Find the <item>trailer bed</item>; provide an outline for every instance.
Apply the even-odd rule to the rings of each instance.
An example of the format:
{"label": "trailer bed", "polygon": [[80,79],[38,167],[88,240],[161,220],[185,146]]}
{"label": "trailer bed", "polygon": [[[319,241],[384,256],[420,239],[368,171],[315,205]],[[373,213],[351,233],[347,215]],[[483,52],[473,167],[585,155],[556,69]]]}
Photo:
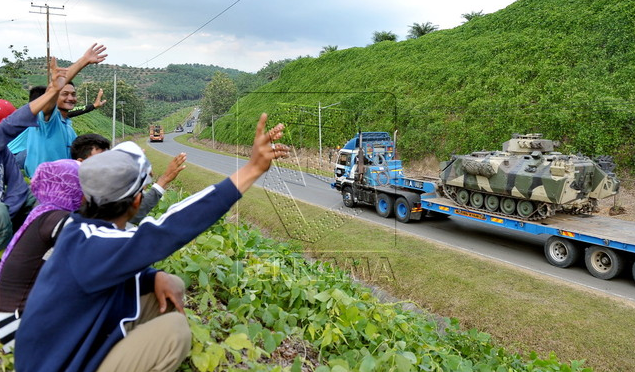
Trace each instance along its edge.
{"label": "trailer bed", "polygon": [[422,208],[451,216],[473,220],[491,225],[503,227],[535,234],[546,234],[564,237],[591,245],[601,245],[628,252],[635,253],[635,222],[594,215],[577,215],[559,214],[540,221],[527,221],[505,216],[491,214],[481,211],[476,211],[460,206],[446,198],[433,197],[431,198],[422,198]]}

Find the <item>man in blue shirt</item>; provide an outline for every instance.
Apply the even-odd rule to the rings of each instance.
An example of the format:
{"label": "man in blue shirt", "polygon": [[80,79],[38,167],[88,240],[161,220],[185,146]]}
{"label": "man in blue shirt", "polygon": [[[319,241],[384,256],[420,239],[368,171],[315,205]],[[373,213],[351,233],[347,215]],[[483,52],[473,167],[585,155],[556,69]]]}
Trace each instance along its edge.
{"label": "man in blue shirt", "polygon": [[41,112],[38,116],[38,127],[28,129],[8,145],[12,153],[16,154],[26,150],[24,169],[27,176],[31,177],[40,163],[70,158],[70,146],[77,135],[72,127],[72,123],[68,115],[77,102],[76,90],[71,80],[87,65],[99,63],[106,59],[107,54],[103,54],[106,49],[103,45],[93,44],[80,59],[68,68],[66,84],[59,93],[56,106],[50,110]]}

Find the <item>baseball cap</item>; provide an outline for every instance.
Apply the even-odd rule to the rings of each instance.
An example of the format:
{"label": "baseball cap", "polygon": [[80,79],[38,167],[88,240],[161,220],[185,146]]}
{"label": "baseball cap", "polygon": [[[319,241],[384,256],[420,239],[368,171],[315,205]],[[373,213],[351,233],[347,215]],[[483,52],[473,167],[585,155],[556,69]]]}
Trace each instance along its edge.
{"label": "baseball cap", "polygon": [[8,101],[0,99],[0,121],[1,121],[5,118],[13,113],[17,109]]}
{"label": "baseball cap", "polygon": [[87,201],[100,205],[118,201],[135,195],[151,182],[151,165],[140,147],[133,142],[128,141],[122,143],[107,151],[92,156],[82,162],[79,171],[80,184]]}

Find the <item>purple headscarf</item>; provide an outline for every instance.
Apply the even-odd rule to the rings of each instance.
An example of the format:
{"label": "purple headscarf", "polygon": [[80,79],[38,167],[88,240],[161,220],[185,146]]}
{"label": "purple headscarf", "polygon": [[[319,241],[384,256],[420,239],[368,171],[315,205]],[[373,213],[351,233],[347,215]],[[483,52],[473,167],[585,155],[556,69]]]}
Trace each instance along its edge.
{"label": "purple headscarf", "polygon": [[78,177],[79,162],[71,159],[64,159],[51,162],[47,162],[40,164],[37,168],[31,181],[31,189],[35,197],[39,203],[29,214],[24,223],[15,234],[3,254],[0,264],[0,271],[1,271],[5,261],[25,231],[35,219],[47,212],[55,210],[75,211],[80,207],[83,195]]}

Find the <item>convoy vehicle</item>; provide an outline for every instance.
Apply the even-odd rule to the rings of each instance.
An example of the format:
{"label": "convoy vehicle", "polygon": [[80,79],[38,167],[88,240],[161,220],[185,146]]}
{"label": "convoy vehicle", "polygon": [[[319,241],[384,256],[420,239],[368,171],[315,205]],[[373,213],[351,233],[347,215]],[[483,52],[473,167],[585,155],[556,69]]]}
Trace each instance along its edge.
{"label": "convoy vehicle", "polygon": [[164,130],[162,126],[158,125],[150,125],[150,131],[149,129],[150,135],[150,141],[153,142],[163,142],[164,138]]}
{"label": "convoy vehicle", "polygon": [[[617,276],[627,265],[631,265],[635,256],[635,225],[631,222],[589,214],[562,213],[571,211],[565,209],[534,220],[521,213],[513,213],[502,208],[500,201],[495,209],[485,200],[477,205],[486,208],[478,208],[469,202],[474,190],[469,192],[467,197],[456,201],[444,191],[444,178],[417,177],[405,177],[401,160],[396,159],[395,141],[385,132],[360,132],[339,150],[334,172],[335,180],[331,186],[341,193],[344,205],[352,208],[359,204],[374,206],[377,213],[386,218],[394,216],[398,221],[405,223],[414,220],[421,220],[431,216],[461,218],[492,226],[539,235],[544,234],[549,236],[544,246],[544,253],[548,262],[555,266],[564,268],[572,266],[580,259],[584,258],[587,269],[593,276],[603,279],[611,279]],[[602,189],[609,193],[616,192],[619,183],[607,168],[604,172]],[[576,174],[563,172],[559,177],[571,177]],[[591,177],[582,179],[594,184]],[[508,186],[513,189],[515,184],[511,181]],[[516,202],[514,209],[518,210],[520,203]],[[635,263],[631,271],[635,277]],[[589,170],[585,161],[584,169]],[[441,164],[447,168],[448,164]]]}
{"label": "convoy vehicle", "polygon": [[615,195],[619,189],[619,182],[612,170],[615,165],[611,162],[596,162],[584,155],[567,155],[554,151],[556,145],[554,141],[543,139],[541,134],[516,135],[503,144],[503,151],[480,151],[465,155],[452,156],[451,160],[442,163],[440,178],[443,193],[460,205],[466,205],[473,209],[515,216],[527,220],[539,220],[552,216],[557,212],[576,213],[589,213],[597,209],[598,200]]}

